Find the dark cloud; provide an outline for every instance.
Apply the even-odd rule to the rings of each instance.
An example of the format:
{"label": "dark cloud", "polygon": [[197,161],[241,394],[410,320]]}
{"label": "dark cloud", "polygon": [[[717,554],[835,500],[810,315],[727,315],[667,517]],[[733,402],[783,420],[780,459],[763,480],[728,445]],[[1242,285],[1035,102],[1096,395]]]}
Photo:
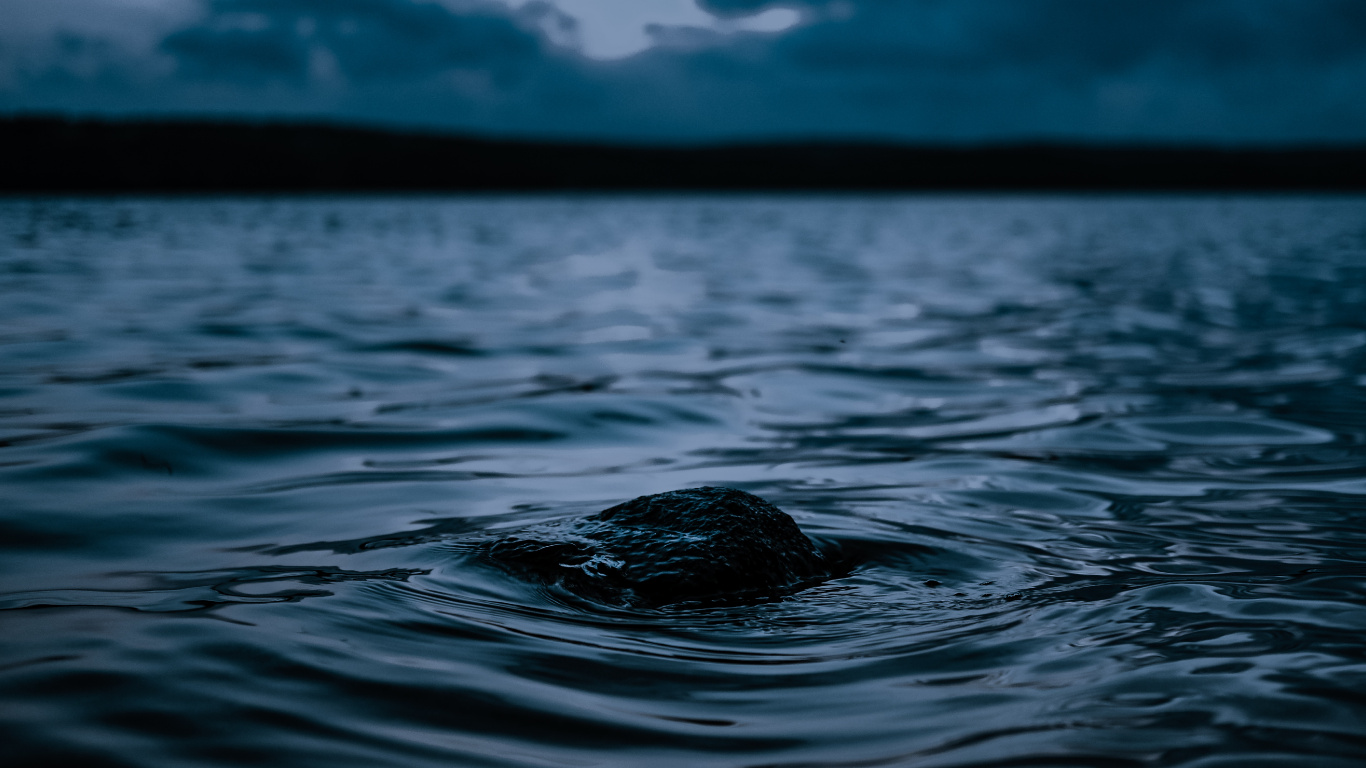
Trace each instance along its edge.
{"label": "dark cloud", "polygon": [[185,74],[198,78],[230,79],[247,83],[278,78],[302,80],[308,72],[309,57],[307,47],[301,44],[293,29],[276,24],[270,24],[264,29],[244,29],[197,27],[174,33],[163,42],[162,49],[179,59]]}
{"label": "dark cloud", "polygon": [[812,131],[859,131],[886,136],[909,135],[974,139],[1001,135],[1266,141],[1282,138],[1366,139],[1366,28],[1362,3],[1340,0],[969,0],[861,0],[844,16],[828,14],[817,22],[765,43],[761,76],[772,85],[767,94],[798,87],[805,96],[790,97],[824,107],[820,112],[785,111],[760,94],[752,109],[771,109],[772,124]]}
{"label": "dark cloud", "polygon": [[308,75],[310,64],[323,55],[353,81],[419,77],[450,70],[473,69],[506,72],[543,55],[541,35],[520,25],[500,6],[489,4],[471,5],[459,12],[439,4],[390,0],[213,0],[203,22],[165,38],[163,49],[174,56],[190,75],[220,78],[271,76],[297,80]]}
{"label": "dark cloud", "polygon": [[151,50],[137,51],[86,36],[21,60],[0,52],[0,110],[56,105],[66,108],[308,115],[349,121],[388,122],[499,133],[647,140],[852,136],[917,140],[1038,139],[1252,141],[1366,141],[1366,1],[1345,0],[700,0],[702,9],[731,18],[782,6],[802,11],[804,23],[778,34],[729,33],[693,28],[657,28],[654,48],[624,60],[604,62],[587,59],[561,44],[573,37],[574,23],[544,0],[513,9],[488,0],[207,0],[196,17],[167,32]]}
{"label": "dark cloud", "polygon": [[809,28],[774,44],[794,63],[813,68],[873,68],[890,74],[935,66],[976,69],[1039,68],[1076,71],[1081,77],[1094,78],[1160,61],[1179,63],[1198,76],[1203,67],[1330,62],[1337,57],[1359,57],[1366,49],[1365,5],[1358,2],[1297,0],[971,0],[902,2],[863,0],[849,20]]}
{"label": "dark cloud", "polygon": [[810,9],[816,5],[810,2],[785,2],[781,0],[698,0],[698,6],[704,10],[718,16],[736,16],[751,15],[770,8],[781,7]]}

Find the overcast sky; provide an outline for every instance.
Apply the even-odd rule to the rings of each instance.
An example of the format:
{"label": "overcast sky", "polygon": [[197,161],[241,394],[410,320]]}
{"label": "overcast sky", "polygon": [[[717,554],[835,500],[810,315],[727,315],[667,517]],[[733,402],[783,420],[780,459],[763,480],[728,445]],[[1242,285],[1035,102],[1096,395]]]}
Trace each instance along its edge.
{"label": "overcast sky", "polygon": [[968,142],[1056,139],[1238,143],[1366,141],[1366,0],[623,0],[0,0],[0,113],[216,115],[303,118],[446,129],[487,134],[645,141],[689,141],[826,137]]}

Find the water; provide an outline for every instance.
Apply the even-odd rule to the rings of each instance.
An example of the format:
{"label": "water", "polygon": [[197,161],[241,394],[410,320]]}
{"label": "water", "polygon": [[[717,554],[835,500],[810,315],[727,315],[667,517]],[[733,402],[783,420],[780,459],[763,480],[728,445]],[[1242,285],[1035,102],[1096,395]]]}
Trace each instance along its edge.
{"label": "water", "polygon": [[[859,766],[1366,766],[1366,198],[391,198],[0,200],[0,741],[7,766]],[[471,553],[470,537],[593,512],[637,495],[708,484],[741,487],[789,511],[808,534],[858,560],[854,572],[778,600],[651,610],[602,605],[519,579]]]}

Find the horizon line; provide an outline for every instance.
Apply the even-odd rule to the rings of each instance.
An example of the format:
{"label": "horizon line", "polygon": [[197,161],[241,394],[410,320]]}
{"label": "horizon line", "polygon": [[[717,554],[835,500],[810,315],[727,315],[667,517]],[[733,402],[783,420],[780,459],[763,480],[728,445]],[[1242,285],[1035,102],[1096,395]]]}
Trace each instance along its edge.
{"label": "horizon line", "polygon": [[459,141],[475,143],[573,148],[593,148],[660,151],[681,150],[823,147],[944,151],[1065,149],[1070,150],[1241,153],[1322,152],[1366,151],[1366,138],[1354,142],[1314,140],[1273,142],[1223,142],[1211,139],[1200,139],[1031,136],[960,139],[900,138],[888,136],[851,134],[744,136],[685,139],[630,139],[602,137],[506,134],[431,125],[385,123],[381,121],[349,120],[312,116],[188,113],[138,113],[116,114],[71,113],[36,111],[0,112],[0,123],[42,122],[120,126],[180,126],[303,129]]}

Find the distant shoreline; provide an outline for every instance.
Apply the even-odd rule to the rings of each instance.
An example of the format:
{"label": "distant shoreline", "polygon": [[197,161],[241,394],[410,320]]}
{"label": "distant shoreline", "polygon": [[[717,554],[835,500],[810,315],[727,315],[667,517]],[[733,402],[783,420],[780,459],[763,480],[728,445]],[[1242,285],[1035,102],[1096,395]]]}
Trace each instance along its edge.
{"label": "distant shoreline", "polygon": [[304,123],[213,122],[198,120],[73,120],[49,117],[0,117],[0,141],[7,150],[0,164],[0,193],[330,192],[399,191],[502,192],[577,191],[1366,191],[1366,146],[1229,148],[1151,145],[1010,144],[946,146],[837,142],[760,143],[675,147],[508,140]]}

